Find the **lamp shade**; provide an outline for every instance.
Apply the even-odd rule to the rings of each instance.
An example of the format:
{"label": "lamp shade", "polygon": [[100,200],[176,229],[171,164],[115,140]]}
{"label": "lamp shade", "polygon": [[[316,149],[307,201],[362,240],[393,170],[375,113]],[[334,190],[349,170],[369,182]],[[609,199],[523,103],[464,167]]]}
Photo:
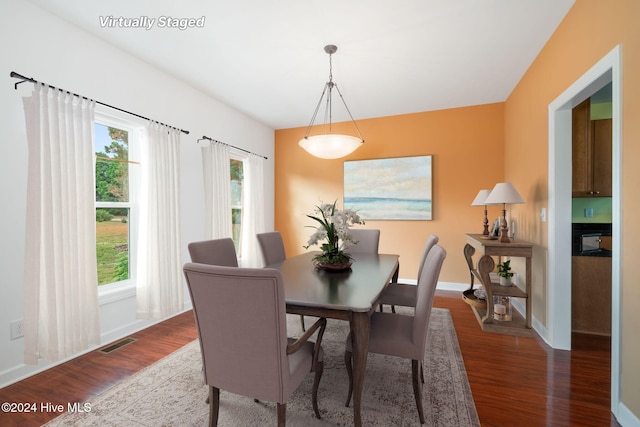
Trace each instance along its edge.
{"label": "lamp shade", "polygon": [[521,196],[512,184],[508,182],[502,183],[497,183],[491,192],[485,200],[485,204],[518,204],[525,203],[524,199]]}
{"label": "lamp shade", "polygon": [[478,192],[478,193],[472,203],[471,206],[481,206],[486,205],[485,201],[491,192],[491,190],[487,189],[483,189]]}
{"label": "lamp shade", "polygon": [[355,151],[363,142],[363,140],[353,136],[337,134],[325,134],[321,135],[309,136],[302,138],[298,144],[313,156],[325,159],[334,159],[343,157]]}

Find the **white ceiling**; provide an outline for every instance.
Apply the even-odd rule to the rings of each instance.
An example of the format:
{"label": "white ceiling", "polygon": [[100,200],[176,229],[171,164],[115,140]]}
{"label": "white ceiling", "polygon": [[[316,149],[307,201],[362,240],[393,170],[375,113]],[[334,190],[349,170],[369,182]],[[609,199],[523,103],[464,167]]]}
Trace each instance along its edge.
{"label": "white ceiling", "polygon": [[[384,116],[498,102],[506,99],[576,0],[247,0],[174,0],[144,1],[30,0],[35,4],[182,80],[275,129],[308,125],[329,73],[329,58],[323,49],[326,44],[336,44],[339,50],[333,56],[333,76],[356,120]],[[153,27],[149,30],[138,28],[101,27],[99,20],[110,16],[128,18],[148,17],[205,18],[204,28],[176,29]],[[334,102],[334,121],[346,120],[341,104]]]}

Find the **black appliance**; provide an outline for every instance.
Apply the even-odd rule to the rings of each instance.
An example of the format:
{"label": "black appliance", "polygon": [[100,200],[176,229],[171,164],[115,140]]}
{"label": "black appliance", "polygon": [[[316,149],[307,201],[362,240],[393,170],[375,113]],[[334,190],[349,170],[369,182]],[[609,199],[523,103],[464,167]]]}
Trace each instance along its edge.
{"label": "black appliance", "polygon": [[601,248],[601,236],[611,236],[611,223],[572,223],[572,256],[588,256],[611,257],[612,250]]}

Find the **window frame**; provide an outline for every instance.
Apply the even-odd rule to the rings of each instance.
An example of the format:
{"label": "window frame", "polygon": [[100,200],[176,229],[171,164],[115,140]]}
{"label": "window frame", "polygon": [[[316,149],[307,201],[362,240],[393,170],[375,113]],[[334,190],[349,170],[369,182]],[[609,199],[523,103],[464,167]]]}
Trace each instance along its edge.
{"label": "window frame", "polygon": [[[140,150],[141,134],[144,128],[144,124],[110,112],[100,111],[96,108],[94,120],[94,124],[99,124],[127,131],[128,135],[129,202],[99,202],[94,200],[95,208],[125,207],[129,209],[128,229],[129,235],[128,249],[129,265],[129,279],[101,285],[95,284],[98,288],[99,303],[100,305],[135,296],[136,292],[138,235],[140,217],[139,212],[139,189],[141,173],[140,164],[136,164],[140,159]],[[94,154],[96,149],[94,141]]]}

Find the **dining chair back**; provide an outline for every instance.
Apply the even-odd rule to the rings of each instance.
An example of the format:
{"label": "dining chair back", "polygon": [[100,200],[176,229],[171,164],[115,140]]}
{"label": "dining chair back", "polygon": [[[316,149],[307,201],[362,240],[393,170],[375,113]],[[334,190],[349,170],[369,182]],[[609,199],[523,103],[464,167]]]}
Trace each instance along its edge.
{"label": "dining chair back", "polygon": [[[221,390],[253,398],[277,403],[279,424],[286,419],[286,401],[310,371],[316,371],[312,394],[312,402],[316,416],[320,418],[317,406],[317,390],[322,373],[322,354],[320,345],[327,319],[320,319],[305,335],[295,342],[287,338],[285,297],[283,281],[279,271],[274,269],[246,268],[190,263],[184,265],[184,271],[192,301],[201,349],[205,381],[210,388],[210,425],[217,425],[220,394]],[[318,338],[315,344],[307,340],[318,329]]]}
{"label": "dining chair back", "polygon": [[281,233],[277,231],[268,232],[257,234],[257,237],[262,254],[265,267],[266,266],[286,260],[286,253]]}
{"label": "dining chair back", "polygon": [[380,229],[350,229],[349,233],[351,236],[352,242],[346,250],[350,254],[362,253],[377,254],[379,250]]}
{"label": "dining chair back", "polygon": [[413,332],[413,341],[415,345],[415,355],[417,359],[422,359],[426,349],[426,344],[428,336],[428,329],[436,287],[443,263],[446,257],[446,250],[437,244],[431,248],[425,260],[418,282],[417,298],[414,317]]}
{"label": "dining chair back", "polygon": [[[391,305],[393,313],[395,311],[395,306],[415,307],[417,298],[417,287],[411,284],[404,283],[392,282],[386,288],[381,295],[378,302],[381,306],[381,310],[383,305]],[[425,261],[430,251],[439,241],[439,237],[433,233],[427,240],[424,246],[422,254],[420,259],[417,277],[421,277]]]}
{"label": "dining chair back", "polygon": [[418,272],[417,277],[418,278],[421,276],[424,264],[424,262],[430,251],[435,245],[439,243],[439,236],[435,235],[436,234],[431,234],[427,240],[423,249],[423,252],[420,259]]}
{"label": "dining chair back", "polygon": [[[434,295],[442,265],[446,257],[446,251],[440,246],[436,244],[429,251],[422,265],[421,274],[418,279],[415,311],[413,316],[403,314],[380,312],[372,313],[369,340],[369,352],[374,353],[411,359],[412,363],[412,375],[414,395],[420,421],[424,425],[424,412],[422,404],[422,390],[423,382],[422,361],[425,354],[430,320]],[[352,364],[352,335],[347,338],[345,354],[345,362],[349,378],[349,390],[347,400],[347,407],[351,399],[353,385]]]}
{"label": "dining chair back", "polygon": [[220,238],[222,239],[217,239],[194,242],[188,244],[188,248],[192,263],[198,263],[234,267],[238,267],[238,261],[233,240],[230,238]]}
{"label": "dining chair back", "polygon": [[[260,246],[265,266],[267,266],[284,261],[286,258],[286,254],[282,237],[280,232],[276,231],[272,232],[269,232],[257,234],[257,238]],[[306,331],[306,328],[304,319],[304,315],[300,315],[300,318],[302,331]]]}

